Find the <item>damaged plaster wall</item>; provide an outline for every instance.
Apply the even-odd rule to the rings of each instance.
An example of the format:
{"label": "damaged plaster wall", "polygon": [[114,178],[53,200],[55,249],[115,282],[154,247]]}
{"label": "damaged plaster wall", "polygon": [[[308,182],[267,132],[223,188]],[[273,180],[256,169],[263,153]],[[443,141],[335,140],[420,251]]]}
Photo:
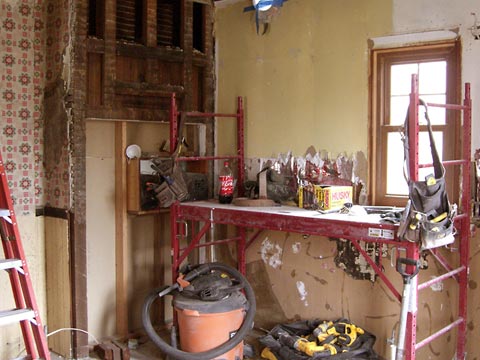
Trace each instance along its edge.
{"label": "damaged plaster wall", "polygon": [[[463,42],[462,67],[462,81],[472,81],[472,98],[477,98],[480,91],[476,74],[480,52],[480,41],[473,40],[468,29],[473,23],[471,12],[480,13],[477,1],[461,0],[453,10],[450,2],[412,1],[340,1],[290,0],[282,7],[280,15],[272,21],[269,31],[263,36],[256,35],[254,14],[243,13],[243,8],[250,3],[245,0],[216,10],[217,64],[217,111],[235,111],[235,96],[244,96],[246,120],[245,144],[247,158],[256,165],[257,159],[276,159],[277,155],[289,151],[296,156],[304,156],[306,147],[312,145],[317,149],[327,149],[335,159],[341,153],[352,154],[358,151],[367,154],[369,132],[368,127],[368,39],[396,34],[458,28]],[[335,266],[336,243],[325,238],[270,232],[264,232],[250,247],[247,254],[248,270],[266,271],[258,275],[268,279],[269,285],[254,286],[258,294],[268,287],[269,295],[259,299],[260,306],[267,311],[260,314],[255,322],[268,328],[271,323],[298,319],[347,317],[377,335],[375,349],[385,357],[388,352],[387,340],[398,325],[400,305],[381,281],[355,280]],[[443,288],[430,288],[422,291],[419,298],[418,335],[419,340],[446,325],[456,312],[456,285],[452,279],[442,282]],[[479,232],[471,241],[471,277],[469,285],[469,314],[467,339],[479,337],[480,313],[476,306],[479,300]],[[419,351],[418,359],[451,359],[455,351],[455,339],[452,333],[433,342]],[[232,152],[235,130],[226,123],[218,127],[218,153]],[[393,280],[397,289],[402,289],[402,279],[390,264],[391,251],[382,260],[387,276]],[[480,143],[479,121],[474,116],[472,133],[473,149],[478,148]],[[421,275],[427,279],[441,272],[433,260]],[[480,357],[480,352],[470,340],[466,347],[470,358]],[[479,112],[480,103],[473,100],[474,114]],[[458,256],[456,249],[446,250],[447,256]],[[264,301],[274,304],[270,312]]]}
{"label": "damaged plaster wall", "polygon": [[65,70],[70,65],[66,50],[70,42],[69,29],[70,10],[69,3],[55,0],[50,0],[45,4],[46,50],[44,55],[47,69],[45,76],[45,101],[43,105],[43,134],[44,154],[43,159],[45,175],[45,201],[48,206],[64,209],[70,209],[70,188],[71,184],[69,162],[69,120],[66,107],[67,101],[67,92],[68,74]]}
{"label": "damaged plaster wall", "polygon": [[[367,280],[356,280],[334,264],[337,253],[336,242],[324,237],[308,236],[277,232],[264,232],[247,251],[248,273],[256,271],[249,279],[260,277],[266,279],[269,285],[253,280],[252,285],[257,295],[260,309],[255,319],[257,327],[269,329],[277,323],[288,322],[303,319],[317,319],[331,320],[343,317],[348,318],[355,324],[377,335],[375,350],[385,356],[388,352],[387,339],[391,337],[393,331],[398,331],[398,322],[400,315],[400,304],[383,282],[378,279],[374,282]],[[458,305],[456,297],[449,289],[454,283],[453,279],[442,282],[443,288],[434,287],[426,289],[419,294],[419,320],[417,328],[417,339],[421,340],[429,335],[433,331],[446,325],[446,321],[455,313]],[[420,350],[416,355],[422,359],[441,359],[452,358],[455,350],[453,336],[446,336]],[[402,289],[402,280],[391,262],[391,248],[382,260],[385,273],[392,281],[397,289]],[[428,257],[428,269],[422,271],[422,278],[427,280],[442,273],[441,269]],[[473,280],[471,286],[475,288],[477,283]],[[473,242],[478,245],[478,235]],[[468,325],[473,328],[473,322]]]}
{"label": "damaged plaster wall", "polygon": [[63,80],[59,79],[46,90],[44,108],[44,142],[49,146],[45,146],[44,157],[44,170],[47,181],[45,185],[45,189],[47,205],[57,208],[70,209],[70,189],[69,156],[68,129],[69,120],[65,106],[65,85]]}
{"label": "damaged plaster wall", "polygon": [[57,151],[63,148],[68,135],[68,119],[64,105],[65,90],[63,81],[58,80],[52,89],[46,94],[44,108],[45,119],[44,138],[45,142],[49,144],[44,150],[44,165],[47,173],[53,171],[57,166],[61,158],[61,151]]}
{"label": "damaged plaster wall", "polygon": [[[302,179],[311,179],[313,172],[317,184],[332,184],[353,185],[354,189],[352,203],[366,205],[368,196],[366,184],[368,183],[368,163],[365,155],[361,150],[349,155],[343,153],[335,157],[325,150],[317,152],[311,145],[302,156],[296,156],[290,152],[285,154],[280,154],[275,158],[245,158],[246,171],[245,175],[247,182],[258,182],[258,176],[260,172],[269,169],[267,196],[277,202],[286,203],[296,203],[297,197],[297,186]],[[252,197],[253,194],[248,191],[248,185],[246,197]],[[282,185],[289,185],[287,190],[283,190]],[[282,193],[289,190],[289,196]],[[283,201],[286,197],[290,201]],[[296,183],[291,186],[291,182]]]}

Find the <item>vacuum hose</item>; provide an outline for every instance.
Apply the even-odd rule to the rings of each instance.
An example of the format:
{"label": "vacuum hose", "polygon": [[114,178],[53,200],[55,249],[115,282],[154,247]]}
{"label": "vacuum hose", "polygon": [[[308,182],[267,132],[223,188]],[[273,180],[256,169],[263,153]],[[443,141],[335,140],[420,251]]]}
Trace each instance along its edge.
{"label": "vacuum hose", "polygon": [[146,298],[142,310],[142,319],[144,327],[148,335],[155,345],[161,349],[166,354],[176,359],[185,360],[210,360],[231,350],[240,343],[251,329],[253,324],[256,308],[256,302],[254,293],[252,288],[241,273],[232,267],[218,263],[208,263],[200,266],[187,274],[184,279],[190,281],[197,276],[215,270],[223,271],[232,277],[244,283],[244,288],[245,296],[249,306],[242,325],[233,337],[226,342],[210,350],[196,353],[186,352],[178,349],[170,345],[166,342],[158,335],[153,327],[150,316],[150,308],[155,300],[162,297],[179,288],[177,284],[153,290]]}

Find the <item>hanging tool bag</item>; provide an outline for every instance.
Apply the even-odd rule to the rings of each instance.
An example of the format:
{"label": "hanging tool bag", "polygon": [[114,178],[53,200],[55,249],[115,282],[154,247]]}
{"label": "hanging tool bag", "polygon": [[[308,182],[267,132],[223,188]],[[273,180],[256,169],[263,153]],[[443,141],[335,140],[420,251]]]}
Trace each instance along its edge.
{"label": "hanging tool bag", "polygon": [[170,158],[160,159],[162,158],[154,159],[152,168],[156,171],[163,181],[155,189],[156,197],[159,203],[159,207],[164,208],[169,207],[176,201],[184,201],[189,199],[189,194],[184,172],[178,163],[177,158],[180,154],[185,140],[183,136],[183,129],[185,122],[185,116],[182,112],[178,126],[178,132],[176,140],[176,148]]}
{"label": "hanging tool bag", "polygon": [[410,178],[409,155],[409,139],[408,135],[409,119],[409,111],[407,111],[407,116],[405,121],[403,143],[404,141],[405,173],[405,177],[408,184],[409,194],[409,198],[401,219],[398,234],[399,238],[414,242],[420,242],[423,249],[429,249],[449,244],[454,241],[454,233],[453,218],[456,214],[456,204],[451,205],[448,199],[445,180],[445,170],[443,165],[440,160],[435,143],[430,119],[428,113],[428,105],[421,99],[420,104],[424,106],[431,151],[434,173],[426,176],[425,180],[419,181],[414,181]]}
{"label": "hanging tool bag", "polygon": [[[346,319],[342,318],[335,321],[309,320],[277,325],[265,336],[258,339],[264,347],[261,354],[262,358],[272,360],[306,360],[319,359],[338,360],[349,359],[351,360],[380,359],[373,349],[376,338],[374,335],[352,324]],[[306,354],[304,351],[300,351],[293,346],[292,342],[284,339],[291,338],[298,339],[299,336],[304,340],[313,343],[318,350],[324,346],[325,350],[316,352],[310,355]]]}
{"label": "hanging tool bag", "polygon": [[189,196],[188,188],[185,180],[183,171],[176,160],[176,155],[174,154],[171,158],[163,159],[153,159],[153,169],[156,170],[159,175],[162,179],[162,181],[155,189],[156,197],[158,200],[159,207],[164,208],[171,206],[176,200],[181,201],[188,200]]}

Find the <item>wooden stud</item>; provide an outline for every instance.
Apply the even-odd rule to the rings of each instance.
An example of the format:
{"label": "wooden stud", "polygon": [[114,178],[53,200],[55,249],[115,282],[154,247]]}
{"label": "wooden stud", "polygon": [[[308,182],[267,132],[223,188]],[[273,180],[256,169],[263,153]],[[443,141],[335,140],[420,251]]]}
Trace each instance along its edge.
{"label": "wooden stud", "polygon": [[128,284],[128,243],[127,220],[127,200],[126,196],[127,186],[127,178],[126,160],[124,154],[126,143],[127,127],[125,122],[119,122],[115,124],[115,227],[115,238],[116,282],[116,330],[117,334],[123,336],[127,335],[129,327],[128,320],[128,298],[127,294]]}

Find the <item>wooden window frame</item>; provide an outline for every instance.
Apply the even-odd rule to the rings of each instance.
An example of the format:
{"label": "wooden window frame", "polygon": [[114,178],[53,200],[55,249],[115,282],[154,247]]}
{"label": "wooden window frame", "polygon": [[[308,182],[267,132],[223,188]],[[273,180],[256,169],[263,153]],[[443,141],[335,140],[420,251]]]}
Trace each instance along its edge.
{"label": "wooden window frame", "polygon": [[[369,166],[369,202],[374,205],[395,206],[405,206],[407,196],[387,194],[387,183],[386,179],[387,163],[387,139],[388,133],[402,131],[402,126],[388,125],[390,102],[390,67],[395,64],[416,63],[443,60],[447,60],[447,103],[459,103],[461,96],[460,62],[461,47],[459,39],[445,42],[386,49],[371,49],[370,111]],[[446,125],[434,125],[432,130],[444,132],[443,159],[449,160],[458,158],[461,147],[460,130],[460,122],[454,120],[460,115],[454,111],[446,111]],[[446,178],[450,199],[458,199],[458,176],[455,176],[455,169],[447,169]],[[421,126],[420,131],[425,131],[427,127]]]}

